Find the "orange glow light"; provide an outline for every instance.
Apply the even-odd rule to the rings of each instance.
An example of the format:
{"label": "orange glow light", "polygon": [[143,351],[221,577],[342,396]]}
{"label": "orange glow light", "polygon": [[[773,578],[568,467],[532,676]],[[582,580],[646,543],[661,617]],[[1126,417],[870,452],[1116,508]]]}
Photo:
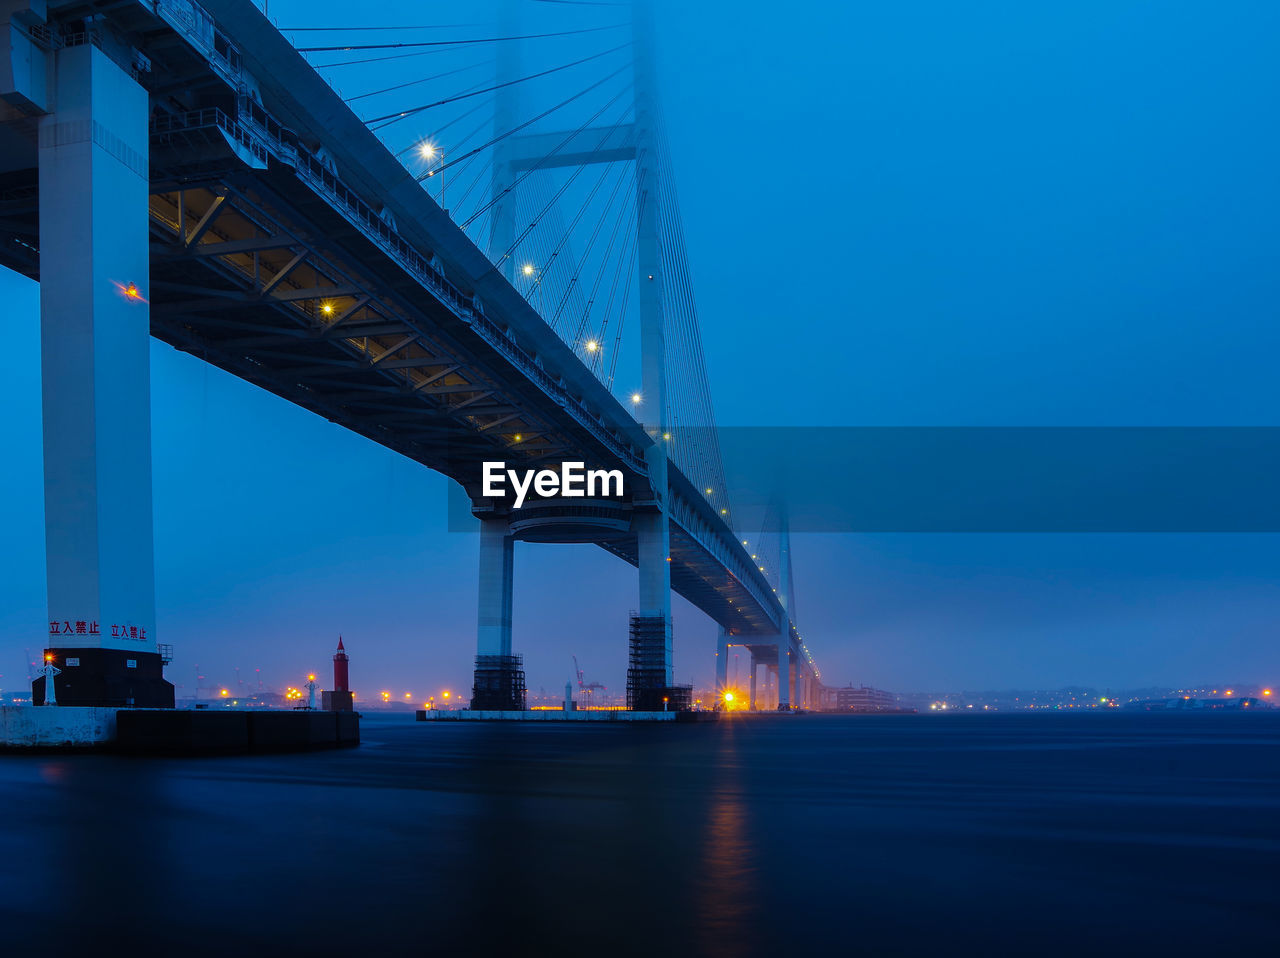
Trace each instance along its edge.
{"label": "orange glow light", "polygon": [[147,303],[146,299],[143,295],[140,288],[135,282],[123,283],[115,281],[111,281],[111,283],[122,297],[133,302]]}

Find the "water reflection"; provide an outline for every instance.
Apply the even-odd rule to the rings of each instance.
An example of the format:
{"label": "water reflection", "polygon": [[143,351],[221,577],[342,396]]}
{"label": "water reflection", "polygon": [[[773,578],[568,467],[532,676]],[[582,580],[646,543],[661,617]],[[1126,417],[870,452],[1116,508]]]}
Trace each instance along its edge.
{"label": "water reflection", "polygon": [[874,954],[971,953],[997,924],[1008,950],[1036,951],[1069,907],[1075,949],[1149,953],[1164,946],[1218,953],[1276,934],[1273,849],[1280,846],[1280,713],[1254,716],[1110,716],[1093,721],[1040,715],[1003,719],[755,717],[695,727],[471,727],[370,720],[361,750],[197,760],[0,756],[0,939],[11,952],[217,954],[246,942],[254,953],[320,948],[326,951],[535,955],[596,949],[608,954],[748,955],[861,949]]}
{"label": "water reflection", "polygon": [[718,775],[710,793],[703,850],[697,861],[698,874],[696,903],[697,917],[695,925],[700,953],[710,955],[741,955],[750,953],[752,942],[756,940],[759,895],[748,811],[743,799],[734,721],[726,721],[717,763]]}

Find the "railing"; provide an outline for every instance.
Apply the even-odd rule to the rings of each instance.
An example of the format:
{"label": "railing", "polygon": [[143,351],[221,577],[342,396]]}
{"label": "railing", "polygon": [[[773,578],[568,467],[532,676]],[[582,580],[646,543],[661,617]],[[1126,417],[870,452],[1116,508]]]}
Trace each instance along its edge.
{"label": "railing", "polygon": [[163,137],[185,132],[193,132],[203,129],[217,129],[227,137],[247,150],[264,165],[268,162],[268,150],[228,115],[215,107],[200,110],[177,114],[161,114],[153,117],[150,128],[152,135]]}
{"label": "railing", "polygon": [[[520,370],[526,377],[638,474],[648,476],[646,461],[601,418],[592,413],[534,361],[506,330],[486,317],[470,297],[464,296],[438,269],[358,194],[343,183],[339,175],[298,143],[297,137],[259,105],[243,94],[241,116],[235,119],[218,110],[203,110],[188,114],[156,118],[152,131],[162,135],[198,125],[213,125],[266,163],[268,155],[293,169],[303,182],[362,232],[470,328]],[[209,13],[191,0],[166,0],[154,10],[210,62],[211,67],[242,95],[246,89],[238,51],[221,35]],[[741,579],[765,609],[773,605],[760,592],[751,567]],[[728,536],[713,534],[712,538],[736,544],[737,539],[725,524]],[[716,556],[729,567],[741,567],[735,556]]]}
{"label": "railing", "polygon": [[214,127],[245,148],[265,165],[270,155],[294,170],[301,180],[403,268],[459,318],[513,363],[521,372],[606,445],[616,455],[638,474],[648,474],[644,459],[613,435],[599,417],[594,416],[543,370],[511,336],[473,307],[470,301],[406,239],[315,155],[299,145],[289,130],[275,121],[257,103],[247,113],[251,119],[233,118],[216,108],[157,116],[152,122],[152,133],[162,137]]}
{"label": "railing", "polygon": [[[516,366],[543,391],[639,475],[647,475],[646,460],[610,430],[601,417],[592,414],[532,360],[505,330],[489,320],[386,221],[312,154],[300,147],[295,136],[255,103],[236,120],[221,116],[241,130],[232,135],[238,142],[241,131],[294,170],[352,224],[358,226],[387,253]],[[243,94],[247,85],[242,74],[239,51],[220,33],[213,18],[197,3],[187,0],[167,0],[154,3],[153,9],[209,61],[236,91]]]}

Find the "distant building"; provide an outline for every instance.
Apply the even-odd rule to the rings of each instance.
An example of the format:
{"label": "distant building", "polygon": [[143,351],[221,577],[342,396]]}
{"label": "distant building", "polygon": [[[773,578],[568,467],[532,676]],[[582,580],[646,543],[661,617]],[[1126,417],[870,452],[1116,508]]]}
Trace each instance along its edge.
{"label": "distant building", "polygon": [[890,692],[865,686],[855,688],[851,686],[835,689],[835,702],[837,711],[873,712],[893,710],[898,708],[896,696]]}
{"label": "distant building", "polygon": [[1131,701],[1125,705],[1125,709],[1143,711],[1172,711],[1217,710],[1236,711],[1254,709],[1267,709],[1271,707],[1265,702],[1253,697],[1244,696],[1238,697],[1197,699],[1189,696]]}

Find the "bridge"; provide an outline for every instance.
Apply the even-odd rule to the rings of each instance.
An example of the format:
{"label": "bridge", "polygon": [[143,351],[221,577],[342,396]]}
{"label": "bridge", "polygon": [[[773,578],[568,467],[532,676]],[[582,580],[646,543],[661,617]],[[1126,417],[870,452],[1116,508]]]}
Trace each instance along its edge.
{"label": "bridge", "polygon": [[[299,48],[246,0],[0,0],[0,263],[41,282],[41,305],[49,656],[63,671],[57,695],[63,704],[172,705],[172,687],[164,682],[155,619],[151,497],[148,336],[153,336],[452,478],[464,489],[480,530],[475,709],[524,708],[524,666],[511,641],[514,542],[593,542],[638,568],[637,606],[630,616],[629,707],[655,708],[684,694],[673,678],[672,589],[720,625],[716,680],[723,689],[730,645],[750,648],[753,705],[758,665],[769,669],[770,704],[784,710],[818,703],[822,688],[817,669],[792,619],[789,545],[783,535],[779,570],[768,569],[735,528],[715,433],[654,77],[651,27],[642,4],[621,24],[560,31],[565,36],[623,33],[626,41],[546,73],[593,61],[617,66],[627,85],[577,127],[533,122],[601,90],[598,82],[549,110],[524,109],[515,91],[541,74],[522,71],[513,10],[489,79],[451,97],[440,83],[426,87],[430,103],[362,119],[307,58],[317,53],[432,46],[426,41]],[[573,459],[625,473],[625,496],[587,500],[539,499],[518,509],[483,494],[480,463],[493,459],[531,468]],[[604,213],[589,241],[597,287],[612,268],[620,305],[613,330],[561,320],[563,304],[583,302],[582,267],[552,295],[551,269],[593,197],[602,202],[611,181],[612,235],[603,253],[595,239],[609,232]],[[481,150],[427,139],[394,151],[388,130],[430,108],[478,96],[492,94],[492,136]],[[632,289],[639,328],[639,391],[615,396],[620,333]],[[458,203],[484,195],[469,218],[446,206],[445,186],[480,155],[487,159]],[[579,173],[594,166],[604,172],[576,212],[564,198]],[[533,202],[541,241],[535,263],[521,205]],[[487,225],[487,251],[474,237]]]}

